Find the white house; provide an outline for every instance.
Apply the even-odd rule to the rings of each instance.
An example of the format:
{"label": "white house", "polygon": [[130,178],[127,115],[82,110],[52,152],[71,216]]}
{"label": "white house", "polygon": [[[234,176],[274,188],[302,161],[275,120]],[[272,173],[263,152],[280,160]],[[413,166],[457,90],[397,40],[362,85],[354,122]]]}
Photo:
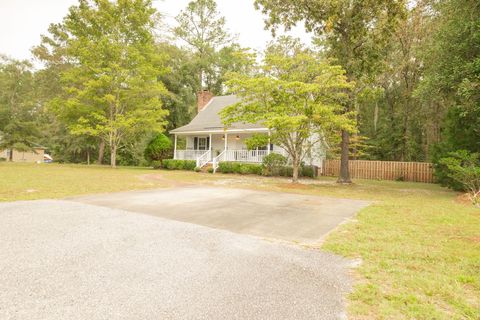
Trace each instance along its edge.
{"label": "white house", "polygon": [[[174,159],[187,160],[197,160],[197,167],[202,167],[208,164],[212,164],[215,171],[221,161],[233,161],[253,163],[261,163],[264,157],[271,153],[278,153],[288,157],[287,153],[280,147],[273,144],[252,150],[248,150],[244,140],[257,133],[269,134],[269,130],[260,124],[242,123],[235,123],[228,127],[223,124],[219,115],[220,111],[227,107],[239,102],[239,98],[234,95],[222,96],[213,96],[209,91],[203,91],[198,94],[198,113],[190,123],[169,132],[175,136],[174,151]],[[306,161],[307,164],[321,166],[325,155],[324,148],[319,144],[316,149],[315,154]],[[179,136],[186,138],[186,148],[182,150],[177,149],[177,141]]]}

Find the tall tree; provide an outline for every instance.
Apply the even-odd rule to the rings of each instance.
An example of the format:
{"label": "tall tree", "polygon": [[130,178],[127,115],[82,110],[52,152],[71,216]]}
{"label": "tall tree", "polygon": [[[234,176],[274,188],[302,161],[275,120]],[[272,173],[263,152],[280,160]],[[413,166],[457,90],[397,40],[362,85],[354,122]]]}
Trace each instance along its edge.
{"label": "tall tree", "polygon": [[247,54],[247,50],[234,43],[232,35],[228,33],[226,25],[225,19],[219,12],[215,0],[195,0],[188,3],[187,7],[176,17],[177,25],[173,30],[174,35],[184,41],[193,52],[193,61],[198,74],[198,86],[197,90],[206,89],[211,91],[216,94],[222,94],[226,73],[251,67],[249,59],[244,59]]}
{"label": "tall tree", "polygon": [[39,111],[36,101],[36,92],[34,84],[34,75],[31,69],[32,67],[29,62],[13,60],[0,56],[0,150],[5,149],[10,150],[10,160],[12,160],[13,150],[26,151],[34,150],[35,143],[38,139],[40,132],[37,126],[36,119],[36,115]]}
{"label": "tall tree", "polygon": [[166,42],[161,42],[157,44],[158,53],[166,56],[166,66],[170,72],[162,73],[159,77],[170,93],[162,97],[162,101],[165,109],[170,111],[166,119],[168,121],[167,130],[171,130],[186,124],[190,121],[196,107],[196,92],[198,89],[198,80],[194,61],[193,61],[193,54],[189,51]]}
{"label": "tall tree", "polygon": [[425,104],[446,109],[446,114],[442,132],[442,140],[438,147],[440,154],[444,155],[450,151],[461,149],[480,152],[480,12],[480,3],[475,0],[445,0],[434,3],[435,17],[433,21],[434,31],[424,45],[425,74],[417,91],[417,95],[421,98]]}
{"label": "tall tree", "polygon": [[162,57],[158,55],[155,49],[153,31],[157,15],[150,0],[121,0],[114,2],[106,0],[80,0],[78,6],[71,7],[68,14],[60,24],[52,24],[49,29],[50,35],[43,37],[40,51],[46,56],[60,57],[63,62],[70,66],[60,73],[64,91],[50,102],[50,106],[68,126],[73,134],[99,137],[109,145],[111,166],[115,168],[117,152],[127,138],[148,130],[161,129],[167,112],[161,108],[160,97],[168,92],[158,78],[164,69]]}
{"label": "tall tree", "polygon": [[[288,0],[256,0],[254,4],[270,17],[266,21],[266,26],[275,31],[275,28],[282,24],[287,30],[299,22],[304,22],[306,29],[316,35],[321,43],[326,47],[330,56],[336,58],[339,64],[346,70],[349,81],[356,82],[357,86],[345,108],[347,112],[356,110],[358,106],[356,100],[358,93],[362,91],[362,83],[369,81],[374,73],[378,71],[378,63],[384,48],[388,43],[405,8],[405,0],[352,0],[326,1],[308,0],[304,1]],[[338,182],[347,183],[351,182],[348,168],[349,148],[350,135],[347,131],[343,131],[341,149],[341,168]]]}
{"label": "tall tree", "polygon": [[267,139],[283,148],[291,158],[293,169],[293,182],[297,181],[301,163],[310,152],[330,138],[332,134],[342,130],[349,132],[355,131],[355,124],[349,115],[342,112],[342,104],[347,97],[346,93],[351,87],[346,78],[344,70],[339,66],[333,66],[310,51],[301,47],[298,42],[283,38],[278,45],[271,46],[267,51],[264,62],[259,73],[255,75],[243,75],[236,73],[230,74],[230,79],[227,83],[230,89],[238,95],[242,97],[242,101],[223,110],[222,116],[226,125],[236,122],[256,123],[261,122],[269,129],[271,135],[255,136],[254,138],[258,144],[267,145]]}
{"label": "tall tree", "polygon": [[369,138],[368,142],[371,146],[369,156],[374,159],[400,161],[424,161],[428,156],[428,147],[436,138],[433,128],[438,125],[441,113],[423,104],[414,94],[423,75],[424,63],[421,53],[423,45],[431,33],[432,10],[428,0],[426,1],[417,1],[409,8],[407,17],[400,22],[389,44],[384,52],[381,71],[360,95],[358,102],[360,106],[359,117],[360,133]]}

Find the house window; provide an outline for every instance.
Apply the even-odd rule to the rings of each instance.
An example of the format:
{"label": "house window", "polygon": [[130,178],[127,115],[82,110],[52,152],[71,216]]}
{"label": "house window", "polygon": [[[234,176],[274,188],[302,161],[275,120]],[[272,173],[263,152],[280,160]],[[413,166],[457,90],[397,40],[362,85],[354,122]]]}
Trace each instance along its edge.
{"label": "house window", "polygon": [[209,148],[209,137],[195,137],[194,140],[194,150],[208,150]]}
{"label": "house window", "polygon": [[206,150],[207,148],[207,138],[199,138],[198,141],[198,149],[201,150]]}

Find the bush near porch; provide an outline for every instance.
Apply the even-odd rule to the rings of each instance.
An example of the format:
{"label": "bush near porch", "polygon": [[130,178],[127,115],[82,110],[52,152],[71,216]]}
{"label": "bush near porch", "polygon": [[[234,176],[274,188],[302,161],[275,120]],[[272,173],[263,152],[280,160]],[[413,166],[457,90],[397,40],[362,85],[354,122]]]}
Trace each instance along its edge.
{"label": "bush near porch", "polygon": [[168,159],[164,159],[159,166],[154,165],[154,168],[162,168],[170,170],[186,170],[191,171],[195,170],[196,166],[196,161],[194,160],[184,160]]}
{"label": "bush near porch", "polygon": [[220,162],[219,165],[218,172],[227,173],[248,174],[252,174],[261,175],[263,170],[263,166],[260,164],[243,163],[237,162]]}
{"label": "bush near porch", "polygon": [[[221,162],[217,171],[224,173],[249,174],[263,175],[272,176],[276,176],[293,177],[293,168],[290,166],[282,166],[275,170],[274,174],[270,171],[265,170],[265,166],[261,164],[257,164],[234,162]],[[302,177],[308,177],[315,178],[315,168],[311,166],[301,166],[299,176]]]}

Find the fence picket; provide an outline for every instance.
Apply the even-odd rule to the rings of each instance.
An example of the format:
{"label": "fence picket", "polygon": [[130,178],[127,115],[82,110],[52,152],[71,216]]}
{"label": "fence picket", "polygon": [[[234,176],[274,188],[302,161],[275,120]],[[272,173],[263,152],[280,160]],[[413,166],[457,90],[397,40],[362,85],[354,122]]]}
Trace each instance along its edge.
{"label": "fence picket", "polygon": [[[413,162],[380,161],[361,160],[349,160],[349,166],[351,178],[390,180],[396,180],[401,177],[406,181],[433,183],[433,168],[431,163]],[[323,172],[319,174],[325,176],[337,176],[340,171],[340,160],[325,160],[323,164]]]}

